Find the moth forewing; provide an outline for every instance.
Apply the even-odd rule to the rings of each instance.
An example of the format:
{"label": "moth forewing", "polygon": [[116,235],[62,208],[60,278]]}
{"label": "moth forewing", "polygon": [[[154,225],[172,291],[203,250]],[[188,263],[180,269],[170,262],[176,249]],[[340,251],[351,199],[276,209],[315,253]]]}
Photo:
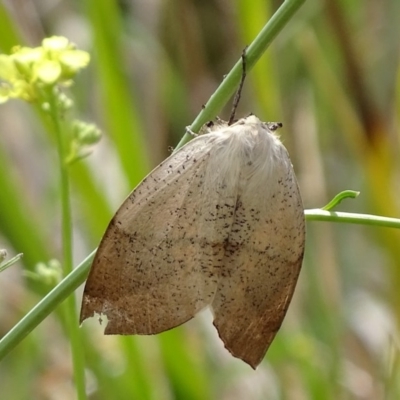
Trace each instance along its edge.
{"label": "moth forewing", "polygon": [[[218,265],[223,257],[225,241],[233,221],[236,195],[221,180],[215,179],[205,184],[214,139],[213,135],[204,135],[193,140],[151,172],[124,202],[109,225],[96,254],[84,292],[81,314],[81,322],[95,313],[108,315],[108,323],[105,334],[155,334],[172,328],[185,322],[210,303],[215,295],[218,279]],[[221,198],[225,199],[222,207],[218,207]]]}
{"label": "moth forewing", "polygon": [[81,315],[81,321],[97,313],[107,315],[109,321],[104,333],[123,334],[155,334],[182,324],[207,305],[211,305],[214,315],[214,323],[227,349],[236,357],[240,358],[254,368],[260,363],[282,322],[294,290],[302,262],[305,241],[304,212],[299,191],[291,163],[285,148],[267,125],[254,116],[249,116],[230,126],[223,122],[209,128],[208,133],[194,139],[156,168],[131,194],[118,211],[109,226],[96,254],[84,292]]}

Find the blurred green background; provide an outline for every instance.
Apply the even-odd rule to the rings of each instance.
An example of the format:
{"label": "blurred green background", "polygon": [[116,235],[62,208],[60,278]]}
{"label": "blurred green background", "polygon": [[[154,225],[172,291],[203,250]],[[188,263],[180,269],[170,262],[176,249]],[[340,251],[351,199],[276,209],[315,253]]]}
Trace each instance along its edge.
{"label": "blurred green background", "polygon": [[[103,329],[94,318],[81,328],[87,371],[87,389],[89,399],[251,399],[400,399],[400,232],[390,229],[309,221],[306,254],[298,285],[284,324],[257,372],[228,354],[218,337],[207,311],[180,328],[152,337],[103,337]],[[132,188],[159,162],[168,155],[168,146],[174,146],[223,78],[282,1],[254,0],[75,1],[55,0],[9,0],[0,2],[0,49],[7,54],[16,43],[37,47],[45,36],[63,35],[91,54],[91,64],[78,78],[72,90],[79,118],[99,124],[105,134],[89,158],[72,166],[75,265],[96,247],[112,215]],[[399,144],[400,102],[400,2],[396,0],[307,0],[248,76],[238,113],[239,117],[252,112],[265,121],[283,121],[281,137],[292,157],[306,208],[321,207],[338,192],[347,188],[361,191],[359,198],[342,203],[340,210],[400,217],[400,169]],[[55,146],[38,114],[26,104],[12,100],[0,107],[0,248],[6,248],[11,256],[23,252],[23,261],[0,274],[0,337],[6,333],[52,288],[45,283],[27,279],[24,270],[32,271],[38,262],[60,257],[60,211]],[[59,311],[54,313],[0,363],[0,399],[75,399],[70,349]],[[230,105],[220,116],[228,118]],[[80,304],[82,289],[75,293]]]}

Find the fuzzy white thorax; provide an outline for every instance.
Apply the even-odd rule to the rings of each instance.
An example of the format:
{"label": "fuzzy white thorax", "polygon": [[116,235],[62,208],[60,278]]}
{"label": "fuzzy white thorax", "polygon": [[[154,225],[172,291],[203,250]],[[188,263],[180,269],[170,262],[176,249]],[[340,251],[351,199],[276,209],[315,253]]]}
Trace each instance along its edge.
{"label": "fuzzy white thorax", "polygon": [[[213,186],[219,186],[214,184],[216,180],[221,184],[229,187],[242,186],[243,184],[250,185],[249,190],[259,191],[259,183],[268,181],[273,182],[270,178],[274,173],[276,168],[282,168],[282,162],[285,168],[290,168],[290,161],[286,150],[275,133],[269,129],[268,124],[262,121],[255,116],[251,115],[238,121],[230,126],[221,123],[209,128],[209,132],[200,137],[205,147],[204,151],[211,151],[205,182]],[[209,136],[209,141],[204,143],[205,136]],[[265,186],[262,190],[269,190]]]}

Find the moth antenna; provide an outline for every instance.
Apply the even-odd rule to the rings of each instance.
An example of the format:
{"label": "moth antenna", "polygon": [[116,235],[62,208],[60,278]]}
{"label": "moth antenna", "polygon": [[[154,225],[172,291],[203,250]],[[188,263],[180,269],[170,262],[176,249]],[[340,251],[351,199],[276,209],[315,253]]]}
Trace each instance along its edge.
{"label": "moth antenna", "polygon": [[238,89],[234,97],[233,104],[230,117],[227,125],[231,125],[234,121],[236,112],[236,110],[240,101],[241,95],[241,94],[246,76],[246,55],[247,45],[243,50],[241,58],[242,60],[242,73],[241,78]]}

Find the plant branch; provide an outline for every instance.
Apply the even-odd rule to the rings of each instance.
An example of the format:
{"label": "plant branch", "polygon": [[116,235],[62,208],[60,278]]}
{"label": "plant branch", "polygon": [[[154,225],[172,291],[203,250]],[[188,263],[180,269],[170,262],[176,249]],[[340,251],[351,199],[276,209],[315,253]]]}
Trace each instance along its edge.
{"label": "plant branch", "polygon": [[17,345],[37,326],[60,304],[69,296],[84,282],[86,278],[95,253],[94,251],[69,274],[55,287],[27,314],[0,340],[0,360],[2,359]]}
{"label": "plant branch", "polygon": [[[68,168],[66,161],[68,151],[67,148],[67,139],[60,121],[60,113],[56,88],[51,87],[47,92],[49,101],[49,111],[52,122],[55,135],[58,153],[60,180],[62,218],[61,223],[62,227],[63,265],[64,275],[68,276],[73,270],[72,226],[72,218],[70,200],[70,186]],[[77,398],[80,400],[86,399],[84,368],[84,361],[81,349],[80,337],[78,329],[76,325],[76,303],[75,296],[71,295],[65,305],[64,312],[69,339],[70,341]]]}
{"label": "plant branch", "polygon": [[395,228],[400,229],[400,219],[373,215],[368,214],[364,214],[341,212],[336,212],[328,211],[321,209],[311,209],[305,211],[306,221],[326,221],[340,223],[348,223],[366,225],[370,225],[382,227]]}

